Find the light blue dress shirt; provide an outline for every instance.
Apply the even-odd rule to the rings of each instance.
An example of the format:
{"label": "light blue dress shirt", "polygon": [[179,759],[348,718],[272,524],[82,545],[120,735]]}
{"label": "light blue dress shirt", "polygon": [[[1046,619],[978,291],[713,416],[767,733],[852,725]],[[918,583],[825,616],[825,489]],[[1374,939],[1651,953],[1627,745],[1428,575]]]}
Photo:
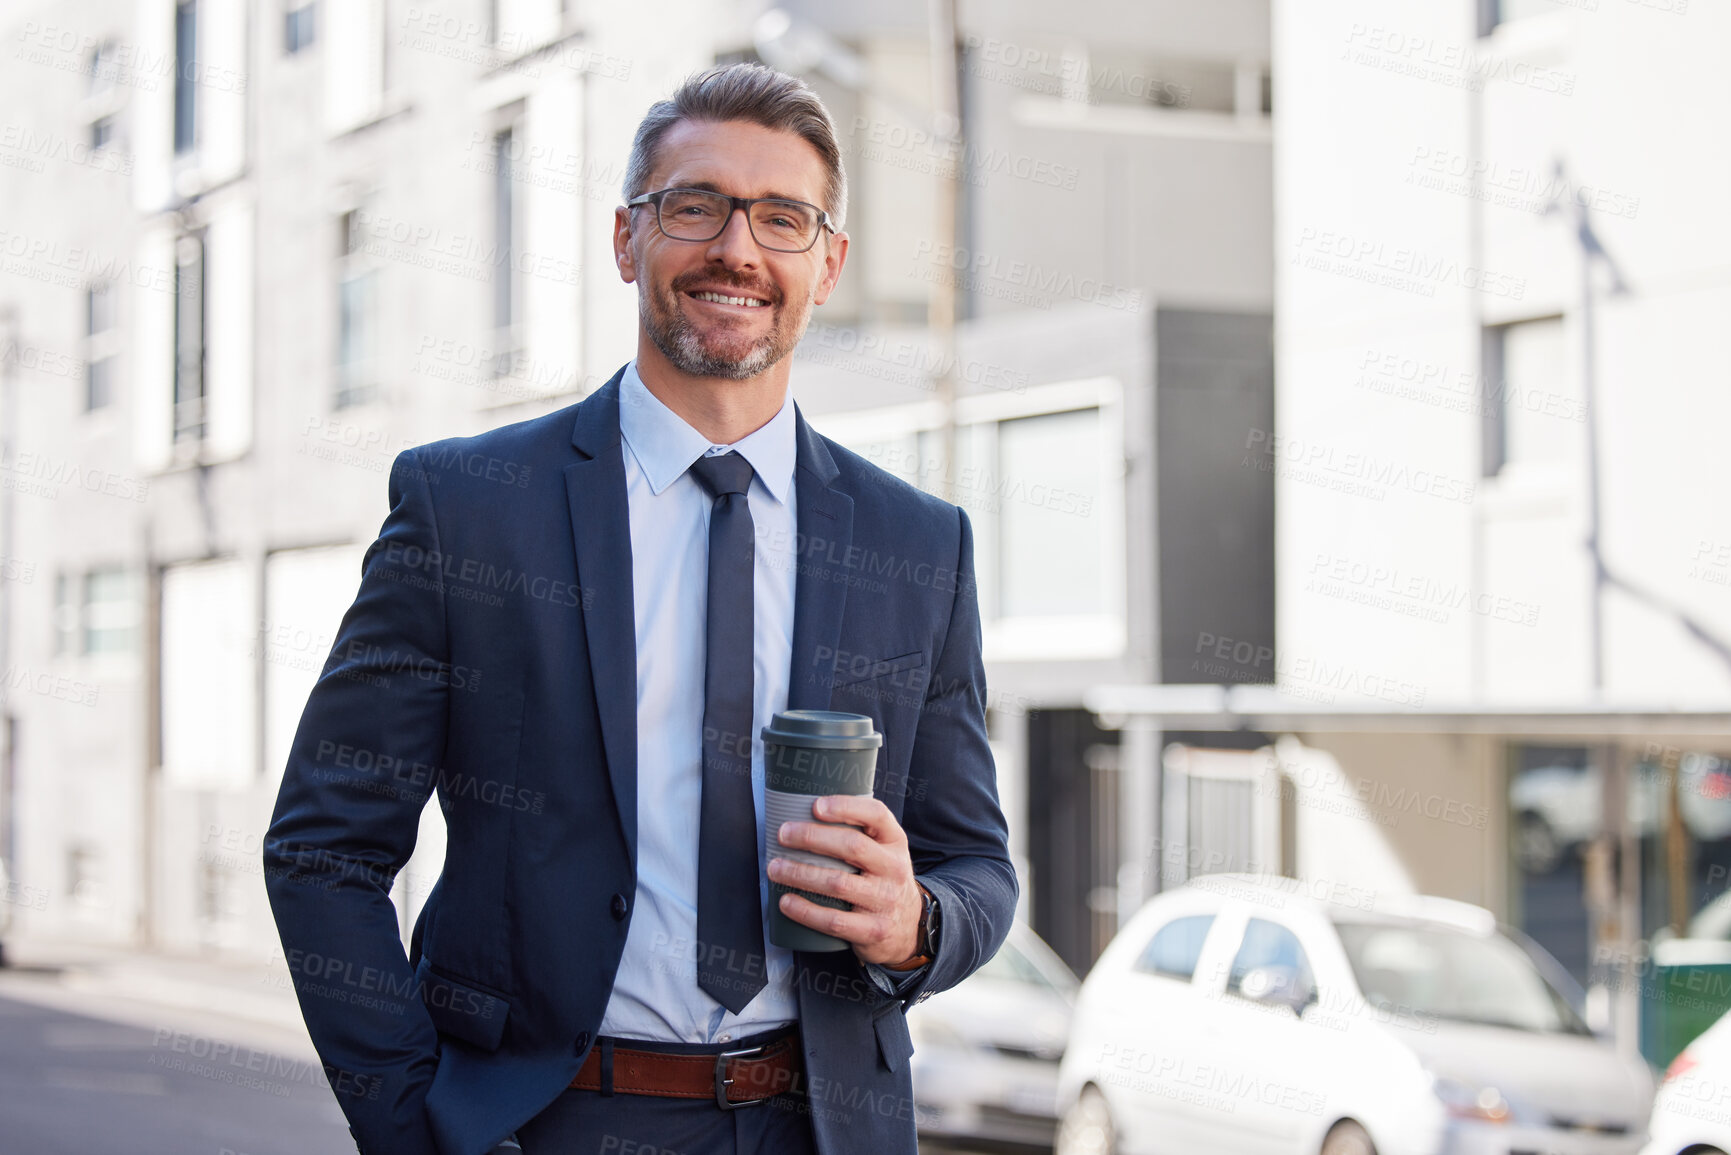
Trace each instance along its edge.
{"label": "light blue dress shirt", "polygon": [[[625,949],[601,1026],[601,1034],[672,1042],[717,1043],[790,1023],[797,1019],[792,952],[769,942],[767,882],[760,874],[758,901],[763,914],[768,983],[737,1017],[699,988],[696,977],[696,914],[709,525],[713,500],[687,469],[700,456],[737,451],[756,471],[747,496],[755,531],[752,789],[760,847],[765,799],[761,731],[787,705],[796,586],[795,411],[790,396],[770,421],[730,446],[714,445],[647,390],[633,360],[622,373],[619,407],[631,538],[637,669],[638,883]],[[868,965],[870,977],[888,993],[906,985],[915,976]]]}
{"label": "light blue dress shirt", "polygon": [[[793,986],[793,952],[769,943],[769,918],[762,924],[769,982],[738,1016],[698,988],[698,818],[703,802],[703,668],[710,559],[710,495],[687,470],[702,455],[738,452],[756,473],[747,498],[756,535],[756,563],[751,584],[754,653],[751,662],[751,798],[760,832],[763,827],[763,727],[788,704],[788,668],[793,658],[795,420],[790,397],[763,427],[729,445],[714,445],[650,393],[633,360],[620,380],[620,432],[625,440],[625,488],[632,526],[632,592],[637,620],[637,901],[600,1034],[674,1042],[725,1042],[798,1019]],[[769,884],[759,874],[758,908],[769,912]]]}

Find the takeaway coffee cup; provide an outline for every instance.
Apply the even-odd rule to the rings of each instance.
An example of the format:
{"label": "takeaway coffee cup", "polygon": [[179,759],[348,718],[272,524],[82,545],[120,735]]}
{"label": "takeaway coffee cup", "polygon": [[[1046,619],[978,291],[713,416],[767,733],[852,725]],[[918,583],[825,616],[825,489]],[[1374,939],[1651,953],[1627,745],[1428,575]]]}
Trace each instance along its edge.
{"label": "takeaway coffee cup", "polygon": [[[777,833],[785,821],[815,821],[811,807],[817,797],[832,794],[870,796],[873,787],[876,754],[884,739],[869,716],[820,710],[790,710],[777,713],[761,733],[764,744],[764,863],[784,857],[819,866],[855,871],[849,864],[808,850],[782,847]],[[779,908],[780,897],[792,889],[770,881],[770,939],[775,946],[804,951],[837,951],[850,948],[845,940],[813,930],[787,917]],[[846,910],[852,905],[842,900],[804,890],[793,890],[814,903]]]}

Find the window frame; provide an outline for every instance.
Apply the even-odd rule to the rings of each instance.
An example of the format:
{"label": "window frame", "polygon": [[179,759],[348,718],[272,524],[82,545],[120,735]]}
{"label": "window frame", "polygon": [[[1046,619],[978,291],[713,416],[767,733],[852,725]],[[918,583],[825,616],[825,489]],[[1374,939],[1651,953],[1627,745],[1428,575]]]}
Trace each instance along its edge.
{"label": "window frame", "polygon": [[120,328],[119,319],[120,295],[117,281],[96,281],[86,284],[86,330],[83,345],[83,358],[85,363],[83,411],[87,414],[110,408],[115,402],[115,388],[120,362]]}
{"label": "window frame", "polygon": [[316,45],[318,38],[317,26],[318,22],[317,0],[285,0],[282,10],[283,52],[285,56],[297,55]]}
{"label": "window frame", "polygon": [[[382,334],[380,319],[380,283],[383,276],[382,263],[366,251],[363,220],[369,209],[365,199],[337,213],[339,246],[334,287],[335,320],[331,352],[331,380],[330,403],[333,412],[378,401],[382,392],[379,345]],[[349,285],[367,284],[358,314],[364,345],[371,355],[353,359],[345,357],[345,321],[351,317],[344,298]]]}
{"label": "window frame", "polygon": [[[1125,520],[1128,476],[1125,458],[1124,390],[1118,378],[1102,376],[1031,386],[1021,392],[982,392],[958,397],[954,408],[959,443],[971,426],[989,425],[994,457],[998,426],[1001,422],[1098,408],[1099,492],[1090,516],[1101,519],[1100,571],[1102,575],[1104,611],[1096,614],[1007,615],[999,612],[997,590],[981,589],[981,620],[984,648],[989,660],[1066,660],[1119,658],[1128,651],[1128,545]],[[943,403],[934,401],[814,414],[814,426],[823,434],[848,447],[913,438],[917,447],[920,434],[942,434]],[[999,547],[996,512],[989,537],[979,526],[985,511],[971,508],[965,499],[961,502],[975,528],[976,574],[982,549]],[[993,564],[993,582],[1003,567]]]}
{"label": "window frame", "polygon": [[[1580,370],[1573,358],[1570,342],[1573,335],[1569,314],[1552,312],[1484,324],[1481,328],[1481,380],[1478,392],[1481,432],[1480,477],[1488,481],[1529,474],[1540,475],[1568,470],[1570,463],[1550,458],[1510,457],[1509,448],[1510,423],[1508,409],[1512,396],[1507,374],[1507,337],[1511,331],[1530,326],[1555,324],[1558,328],[1563,359],[1559,378],[1566,386]],[[1577,405],[1585,404],[1582,398],[1573,397]]]}
{"label": "window frame", "polygon": [[[171,427],[173,444],[177,447],[202,446],[209,434],[209,261],[207,229],[200,228],[182,234],[175,239],[171,387],[172,406]],[[189,293],[183,282],[183,269],[197,268],[196,309],[188,304]],[[190,338],[190,315],[196,311],[197,339],[196,358],[192,358],[182,343]],[[197,261],[181,260],[180,247],[189,243],[197,246]],[[186,414],[195,409],[197,421],[187,419]]]}
{"label": "window frame", "polygon": [[490,287],[494,357],[492,372],[495,379],[509,378],[519,354],[527,349],[527,286],[515,260],[524,247],[527,200],[523,186],[516,180],[515,156],[520,156],[527,142],[524,138],[526,119],[524,103],[518,102],[499,112],[491,133],[491,158],[493,165],[489,194],[491,234],[494,246],[493,281]]}
{"label": "window frame", "polygon": [[[135,567],[126,561],[108,561],[60,570],[55,576],[50,652],[53,657],[70,661],[130,664],[141,652],[144,625],[142,580]],[[97,591],[110,594],[98,602],[92,597]],[[116,644],[95,644],[99,638]]]}
{"label": "window frame", "polygon": [[197,155],[199,141],[199,123],[197,93],[199,15],[199,0],[177,0],[174,10],[174,61],[172,138],[174,156],[181,157]]}

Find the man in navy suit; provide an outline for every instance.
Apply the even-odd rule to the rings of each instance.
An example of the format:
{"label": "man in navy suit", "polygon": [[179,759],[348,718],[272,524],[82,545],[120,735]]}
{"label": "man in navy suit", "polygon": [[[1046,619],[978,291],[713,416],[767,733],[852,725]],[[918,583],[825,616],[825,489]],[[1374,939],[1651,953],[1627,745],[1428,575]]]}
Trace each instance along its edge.
{"label": "man in navy suit", "polygon": [[[790,353],[846,262],[845,179],[829,114],[803,83],[754,65],[700,73],[649,112],[637,133],[613,240],[621,279],[639,287],[638,355],[583,402],[541,418],[402,452],[390,475],[390,509],[295,738],[264,851],[268,892],[307,1025],[362,1155],[481,1155],[514,1141],[527,1153],[915,1152],[907,1005],[959,982],[990,958],[1006,935],[1018,896],[984,723],[985,687],[969,518],[814,432],[789,396]],[[788,709],[867,714],[883,737],[871,797],[824,796],[808,820],[776,826],[796,860],[758,869],[765,819],[762,728]],[[436,793],[449,835],[443,870],[403,951],[390,885],[413,851],[421,808]],[[849,945],[833,953],[782,949],[768,937],[770,880],[851,904],[849,910],[786,894],[780,911]]]}

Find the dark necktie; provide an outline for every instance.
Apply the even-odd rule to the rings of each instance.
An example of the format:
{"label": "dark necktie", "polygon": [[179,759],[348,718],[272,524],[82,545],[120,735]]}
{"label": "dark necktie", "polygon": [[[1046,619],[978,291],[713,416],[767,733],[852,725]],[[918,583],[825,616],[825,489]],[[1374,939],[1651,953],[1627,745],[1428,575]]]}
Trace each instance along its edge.
{"label": "dark necktie", "polygon": [[739,1014],[767,982],[760,901],[757,831],[751,777],[754,636],[753,615],[754,533],[746,494],[755,471],[739,453],[700,457],[689,470],[714,500],[710,521],[697,910],[698,985],[734,1014]]}

